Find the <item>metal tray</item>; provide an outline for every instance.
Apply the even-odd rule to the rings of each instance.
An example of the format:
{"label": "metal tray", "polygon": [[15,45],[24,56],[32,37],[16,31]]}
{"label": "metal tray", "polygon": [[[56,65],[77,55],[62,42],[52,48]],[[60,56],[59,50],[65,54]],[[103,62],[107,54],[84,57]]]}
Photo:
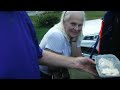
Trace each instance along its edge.
{"label": "metal tray", "polygon": [[[120,61],[119,60],[115,55],[111,54],[105,54],[103,55],[99,55],[95,56],[96,68],[97,71],[99,76],[102,78],[109,78],[116,77],[120,77]],[[114,67],[118,69],[119,73],[118,75],[106,75],[101,73],[101,69],[104,69],[106,67],[100,67],[98,63],[101,58],[107,59],[108,60],[112,62],[114,66]]]}

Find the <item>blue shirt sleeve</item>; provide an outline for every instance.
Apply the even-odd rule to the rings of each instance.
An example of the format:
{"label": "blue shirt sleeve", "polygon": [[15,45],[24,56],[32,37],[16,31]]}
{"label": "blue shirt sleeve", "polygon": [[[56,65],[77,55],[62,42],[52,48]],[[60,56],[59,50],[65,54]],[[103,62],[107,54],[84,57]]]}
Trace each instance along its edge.
{"label": "blue shirt sleeve", "polygon": [[38,40],[36,36],[35,29],[32,23],[30,18],[29,17],[26,12],[23,12],[24,16],[25,14],[26,21],[28,25],[32,38],[33,41],[35,45],[37,51],[38,57],[39,58],[43,57],[42,56],[42,51],[43,51],[39,46]]}
{"label": "blue shirt sleeve", "polygon": [[25,11],[0,11],[0,47],[0,79],[39,79],[41,78],[40,75],[38,59],[38,57],[41,58],[42,56],[42,49],[40,48],[39,47],[38,41],[36,35],[35,30],[31,21],[29,17]]}

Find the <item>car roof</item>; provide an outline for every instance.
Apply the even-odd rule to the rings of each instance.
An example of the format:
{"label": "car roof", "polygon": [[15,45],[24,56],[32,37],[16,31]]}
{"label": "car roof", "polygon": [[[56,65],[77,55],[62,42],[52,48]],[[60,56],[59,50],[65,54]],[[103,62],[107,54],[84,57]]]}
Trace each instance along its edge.
{"label": "car roof", "polygon": [[93,19],[95,20],[91,20],[85,21],[85,25],[83,27],[83,34],[84,36],[88,35],[99,34],[101,26],[102,20],[103,19]]}

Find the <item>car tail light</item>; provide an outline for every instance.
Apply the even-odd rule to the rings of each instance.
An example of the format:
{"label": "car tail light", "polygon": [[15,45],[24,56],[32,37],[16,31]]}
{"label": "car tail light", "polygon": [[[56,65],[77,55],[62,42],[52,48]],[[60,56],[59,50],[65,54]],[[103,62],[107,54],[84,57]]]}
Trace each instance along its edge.
{"label": "car tail light", "polygon": [[100,45],[102,36],[102,32],[104,25],[104,20],[103,20],[101,25],[100,34],[100,39],[98,51],[98,54],[100,54]]}

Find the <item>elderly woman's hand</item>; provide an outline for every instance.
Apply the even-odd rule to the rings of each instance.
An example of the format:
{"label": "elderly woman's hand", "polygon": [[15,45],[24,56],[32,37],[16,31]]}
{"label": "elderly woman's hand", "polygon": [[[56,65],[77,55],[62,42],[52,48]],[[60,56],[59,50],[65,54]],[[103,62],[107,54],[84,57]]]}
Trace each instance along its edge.
{"label": "elderly woman's hand", "polygon": [[72,37],[70,40],[70,42],[77,42],[78,37]]}

